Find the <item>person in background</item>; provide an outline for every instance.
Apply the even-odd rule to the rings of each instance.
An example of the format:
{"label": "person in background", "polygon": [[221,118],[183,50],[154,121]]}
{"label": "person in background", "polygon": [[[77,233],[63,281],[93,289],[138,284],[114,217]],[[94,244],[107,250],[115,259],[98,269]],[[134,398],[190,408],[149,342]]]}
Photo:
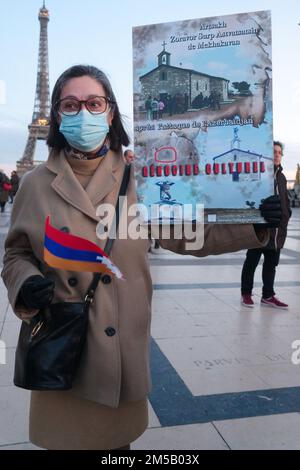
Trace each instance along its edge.
{"label": "person in background", "polygon": [[287,233],[287,227],[291,212],[287,189],[287,182],[282,170],[281,162],[283,154],[283,144],[278,141],[274,141],[273,149],[274,153],[274,178],[275,194],[279,195],[281,201],[282,217],[279,227],[271,229],[270,239],[268,245],[263,248],[248,249],[243,267],[241,283],[242,305],[252,308],[254,307],[254,303],[252,299],[252,293],[255,271],[260,259],[263,254],[264,256],[262,275],[263,285],[262,292],[261,305],[274,308],[287,309],[288,305],[275,297],[274,284],[276,269],[279,263],[281,249],[283,248]]}
{"label": "person in background", "polygon": [[128,150],[125,150],[124,155],[125,163],[128,165],[132,164],[133,163],[134,163],[135,156],[134,152],[130,149],[126,149]]}
{"label": "person in background", "polygon": [[11,187],[9,179],[5,173],[1,169],[0,172],[0,201],[1,213],[5,213],[5,206],[8,201],[9,197],[9,193],[11,189]]}
{"label": "person in background", "polygon": [[147,119],[150,120],[152,119],[152,98],[150,94],[145,102],[145,109],[147,113]]}
{"label": "person in background", "polygon": [[158,99],[154,97],[151,102],[151,106],[152,118],[153,120],[157,120],[158,118]]}
{"label": "person in background", "polygon": [[163,117],[163,114],[165,106],[164,102],[161,100],[159,100],[158,105],[159,120],[160,119],[164,118]]}
{"label": "person in background", "polygon": [[[151,243],[149,247],[148,252],[149,253],[155,254],[156,252],[152,250],[154,249],[152,248],[154,248],[156,250],[160,248],[159,240],[151,238],[150,236],[149,238],[151,241]],[[154,240],[154,247],[153,247],[152,246]]]}
{"label": "person in background", "polygon": [[19,177],[16,171],[12,171],[10,181],[12,188],[10,192],[10,203],[13,203],[13,200],[16,194],[19,187]]}

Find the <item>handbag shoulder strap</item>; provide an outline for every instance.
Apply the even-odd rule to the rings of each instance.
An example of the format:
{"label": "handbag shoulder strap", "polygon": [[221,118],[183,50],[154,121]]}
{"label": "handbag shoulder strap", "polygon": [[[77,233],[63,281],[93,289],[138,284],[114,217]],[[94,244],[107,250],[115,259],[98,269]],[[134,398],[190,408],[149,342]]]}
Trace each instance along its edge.
{"label": "handbag shoulder strap", "polygon": [[[119,215],[121,211],[120,206],[120,197],[125,196],[127,189],[130,177],[131,165],[126,165],[124,171],[122,180],[118,196],[114,215],[116,231],[117,233],[119,222]],[[97,287],[102,276],[102,273],[95,273],[92,281],[86,293],[84,300],[87,306],[92,303],[95,293]],[[110,253],[113,244],[114,238],[108,238],[106,242],[104,250],[106,254]],[[114,226],[114,224],[111,225]]]}

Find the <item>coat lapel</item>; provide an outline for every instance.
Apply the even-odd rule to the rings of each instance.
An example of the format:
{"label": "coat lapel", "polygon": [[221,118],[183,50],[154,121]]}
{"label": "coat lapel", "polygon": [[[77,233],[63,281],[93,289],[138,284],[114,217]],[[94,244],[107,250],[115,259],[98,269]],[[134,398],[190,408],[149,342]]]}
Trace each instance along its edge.
{"label": "coat lapel", "polygon": [[99,217],[96,216],[96,205],[100,203],[113,188],[117,180],[114,174],[123,162],[119,155],[109,151],[100,164],[85,190],[78,181],[64,155],[64,150],[58,153],[53,151],[50,154],[46,165],[48,169],[57,174],[52,182],[51,186],[60,196],[70,204],[99,223]]}
{"label": "coat lapel", "polygon": [[117,186],[118,179],[118,170],[125,165],[121,155],[114,153],[116,152],[109,151],[97,168],[88,185],[86,188],[86,192],[88,196],[94,207],[98,206],[101,201]]}

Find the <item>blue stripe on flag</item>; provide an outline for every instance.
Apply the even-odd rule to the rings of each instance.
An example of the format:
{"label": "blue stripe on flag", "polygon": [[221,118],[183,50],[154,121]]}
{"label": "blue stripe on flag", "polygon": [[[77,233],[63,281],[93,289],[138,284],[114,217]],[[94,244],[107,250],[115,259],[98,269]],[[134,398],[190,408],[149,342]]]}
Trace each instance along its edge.
{"label": "blue stripe on flag", "polygon": [[103,258],[100,253],[89,251],[83,250],[79,250],[63,246],[49,238],[46,234],[45,236],[44,246],[48,249],[49,252],[58,257],[75,261],[82,261],[102,263]]}

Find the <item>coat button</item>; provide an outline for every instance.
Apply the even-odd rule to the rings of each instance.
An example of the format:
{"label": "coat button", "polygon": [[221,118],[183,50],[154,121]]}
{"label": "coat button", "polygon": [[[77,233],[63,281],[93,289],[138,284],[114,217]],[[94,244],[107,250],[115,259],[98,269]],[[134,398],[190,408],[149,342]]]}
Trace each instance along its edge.
{"label": "coat button", "polygon": [[107,336],[111,337],[115,335],[116,334],[116,330],[112,327],[109,327],[105,329],[105,332]]}
{"label": "coat button", "polygon": [[60,231],[67,233],[71,232],[69,231],[71,230],[67,227],[65,226],[61,228],[60,227]]}
{"label": "coat button", "polygon": [[111,276],[110,276],[106,274],[102,276],[101,279],[104,284],[109,284],[111,281]]}
{"label": "coat button", "polygon": [[68,283],[71,287],[75,287],[78,283],[78,280],[74,277],[68,279]]}

